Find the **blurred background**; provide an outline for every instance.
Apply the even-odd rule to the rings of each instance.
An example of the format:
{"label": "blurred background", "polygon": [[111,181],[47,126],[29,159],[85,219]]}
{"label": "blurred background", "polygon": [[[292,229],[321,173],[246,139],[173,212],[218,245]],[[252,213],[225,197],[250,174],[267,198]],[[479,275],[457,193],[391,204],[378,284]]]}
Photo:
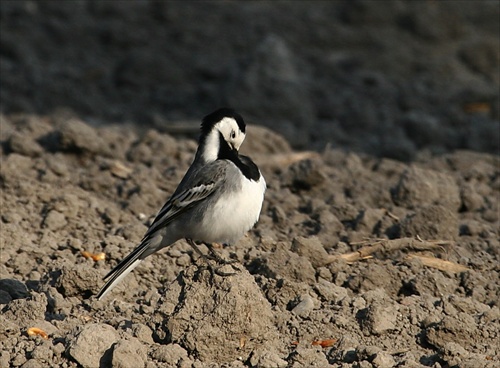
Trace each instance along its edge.
{"label": "blurred background", "polygon": [[384,1],[362,0],[326,1],[152,1],[145,0],[107,1],[98,0],[40,1],[1,0],[0,90],[1,114],[26,113],[51,117],[72,113],[90,124],[128,124],[142,129],[151,127],[168,132],[180,126],[197,127],[201,117],[221,106],[231,106],[240,111],[249,123],[263,125],[285,136],[296,149],[322,150],[327,146],[407,161],[423,150],[435,153],[464,149],[500,154],[499,99],[500,71],[500,1],[451,1]]}

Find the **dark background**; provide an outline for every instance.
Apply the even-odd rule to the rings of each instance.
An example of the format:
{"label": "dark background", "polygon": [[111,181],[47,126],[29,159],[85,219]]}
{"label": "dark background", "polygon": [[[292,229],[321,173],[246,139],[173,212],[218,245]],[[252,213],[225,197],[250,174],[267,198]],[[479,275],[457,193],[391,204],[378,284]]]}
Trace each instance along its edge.
{"label": "dark background", "polygon": [[467,149],[498,154],[500,145],[499,104],[499,35],[500,1],[336,1],[328,2],[230,1],[204,2],[112,1],[1,1],[0,96],[2,114],[29,113],[53,116],[70,112],[91,124],[132,123],[139,127],[153,127],[162,130],[180,122],[194,122],[221,105],[229,105],[239,110],[250,123],[264,125],[286,136],[295,147],[321,150],[328,144],[334,147],[410,161],[421,150],[439,153],[457,149]]}

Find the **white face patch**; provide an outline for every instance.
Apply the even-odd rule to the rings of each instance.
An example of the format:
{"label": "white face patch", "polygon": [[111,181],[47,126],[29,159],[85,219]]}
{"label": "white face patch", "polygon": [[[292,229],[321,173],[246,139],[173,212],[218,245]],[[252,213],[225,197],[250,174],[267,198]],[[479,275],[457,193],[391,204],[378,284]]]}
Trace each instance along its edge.
{"label": "white face patch", "polygon": [[245,134],[240,129],[234,118],[226,117],[216,124],[215,123],[214,129],[217,129],[223,136],[227,143],[228,142],[230,146],[237,150],[239,150],[240,147],[245,138]]}
{"label": "white face patch", "polygon": [[219,154],[220,138],[221,133],[225,141],[234,149],[239,150],[240,147],[245,138],[245,134],[240,129],[235,119],[230,117],[224,117],[223,119],[216,123],[210,132],[206,137],[205,144],[203,148],[202,157],[205,162],[211,162],[216,160]]}

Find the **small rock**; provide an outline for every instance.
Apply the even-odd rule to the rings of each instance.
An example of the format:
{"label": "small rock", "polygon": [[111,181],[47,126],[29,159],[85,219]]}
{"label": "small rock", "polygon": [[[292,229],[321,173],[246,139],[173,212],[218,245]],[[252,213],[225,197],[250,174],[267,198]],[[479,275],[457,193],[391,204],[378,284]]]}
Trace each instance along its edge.
{"label": "small rock", "polygon": [[153,351],[152,356],[155,359],[161,362],[166,362],[174,366],[178,366],[180,361],[188,361],[188,356],[187,351],[178,344],[169,344],[167,345],[160,345],[157,349]]}
{"label": "small rock", "polygon": [[397,313],[397,309],[393,305],[382,302],[374,302],[367,308],[367,312],[366,317],[362,322],[362,326],[366,332],[371,334],[380,335],[392,330],[396,328]]}
{"label": "small rock", "polygon": [[327,244],[331,247],[338,243],[340,237],[340,233],[344,230],[344,226],[340,220],[334,215],[330,208],[326,208],[319,211],[318,216],[318,221],[320,228],[317,234],[318,238],[322,244]]}
{"label": "small rock", "polygon": [[[11,367],[12,366],[17,367],[22,365],[27,362],[27,360],[24,352],[21,353],[19,353],[9,362]],[[32,364],[37,364],[38,362],[34,359],[33,358],[33,363],[29,363]],[[32,368],[41,368],[40,364],[39,366],[35,365],[36,366],[32,366]]]}
{"label": "small rock", "polygon": [[[0,336],[4,336],[19,335],[21,332],[21,328],[19,324],[19,322],[6,318],[5,315],[6,313],[2,313],[4,314],[0,314]],[[4,308],[3,312],[6,310]]]}
{"label": "small rock", "polygon": [[293,164],[289,167],[284,179],[286,183],[296,190],[309,190],[312,188],[321,184],[325,181],[325,176],[321,169],[321,164],[316,160],[306,159]]}
{"label": "small rock", "polygon": [[359,359],[362,360],[366,360],[371,361],[381,350],[381,348],[376,346],[369,346],[361,345],[356,348],[356,353]]}
{"label": "small rock", "polygon": [[469,183],[462,184],[460,195],[461,193],[461,198],[464,209],[471,212],[476,211],[480,209],[484,206],[484,201],[483,196],[478,193],[476,188],[473,184]]}
{"label": "small rock", "polygon": [[316,280],[315,271],[308,259],[286,249],[287,247],[285,243],[278,243],[275,250],[266,254],[261,258],[254,260],[251,266],[255,266],[256,268],[255,272],[273,278],[287,278],[293,281],[306,282],[310,284],[314,284]]}
{"label": "small rock", "polygon": [[348,203],[344,203],[346,204],[332,206],[332,210],[333,214],[337,217],[339,221],[344,222],[349,222],[354,221],[357,219],[359,211],[356,207]]}
{"label": "small rock", "polygon": [[43,364],[36,359],[29,359],[23,364],[22,364],[21,368],[43,368],[44,366]]}
{"label": "small rock", "polygon": [[25,284],[20,281],[13,279],[0,279],[0,290],[4,292],[9,294],[12,299],[19,299],[26,298],[30,295]]}
{"label": "small rock", "polygon": [[369,263],[358,272],[349,276],[344,285],[348,287],[355,292],[360,291],[368,291],[364,296],[366,298],[372,296],[372,293],[376,293],[382,290],[392,291],[396,292],[400,288],[399,280],[395,280],[393,273],[392,275],[391,265],[383,265],[375,263]]}
{"label": "small rock", "polygon": [[5,351],[0,352],[0,367],[7,367],[9,366],[10,358],[10,353],[4,350]]}
{"label": "small rock", "polygon": [[22,217],[19,213],[15,212],[4,212],[1,216],[2,221],[6,223],[18,224],[22,221]]}
{"label": "small rock", "polygon": [[427,274],[418,275],[410,281],[409,285],[414,291],[415,295],[422,295],[425,293],[430,294],[436,296],[452,294],[459,286],[458,280],[451,279],[441,272],[430,272]]}
{"label": "small rock", "polygon": [[444,362],[445,362],[451,367],[457,366],[461,366],[464,360],[469,357],[470,354],[464,347],[457,343],[452,341],[448,341],[450,342],[445,343],[443,347],[440,350],[441,356]]}
{"label": "small rock", "polygon": [[[23,187],[19,181],[20,177],[35,177],[35,171],[33,167],[34,162],[31,158],[15,153],[10,153],[6,158],[2,160],[1,167],[0,177],[4,182],[3,186],[9,184],[18,187],[19,185],[21,190]],[[17,194],[22,195],[22,191]],[[32,189],[31,185],[30,187],[31,191]]]}
{"label": "small rock", "polygon": [[139,323],[137,323],[132,326],[132,332],[134,336],[142,342],[148,344],[153,344],[154,342],[152,335],[153,333],[151,329],[147,326],[143,324]]}
{"label": "small rock", "polygon": [[382,351],[378,353],[377,353],[373,359],[372,362],[373,366],[377,368],[390,368],[395,367],[396,363],[393,357],[389,353]]}
{"label": "small rock", "polygon": [[43,149],[37,142],[32,139],[27,135],[18,133],[14,133],[9,140],[9,147],[12,152],[18,153],[25,156],[35,157],[40,155],[43,151]]}
{"label": "small rock", "polygon": [[73,265],[64,265],[61,270],[59,275],[55,281],[55,287],[64,297],[77,296],[89,297],[98,292],[101,284],[101,275],[97,270],[91,267],[86,263]]}
{"label": "small rock", "polygon": [[470,339],[470,337],[477,333],[478,329],[477,323],[474,317],[464,312],[458,312],[448,303],[444,303],[447,308],[447,314],[438,324],[430,326],[425,332],[425,337],[429,343],[439,348],[444,348],[449,341],[460,345],[466,348],[470,348],[474,344]]}
{"label": "small rock", "polygon": [[297,315],[304,317],[308,315],[310,311],[314,310],[314,301],[312,297],[310,295],[306,294],[301,297],[301,301],[293,308],[291,312]]}
{"label": "small rock", "polygon": [[315,268],[320,267],[324,265],[328,255],[326,251],[321,243],[317,237],[312,237],[308,238],[302,237],[297,237],[293,239],[291,250],[301,256],[307,257]]}
{"label": "small rock", "polygon": [[55,210],[50,210],[47,214],[43,222],[43,226],[47,228],[52,231],[56,231],[61,229],[65,227],[67,225],[67,221],[65,215]]}
{"label": "small rock", "polygon": [[85,368],[98,368],[102,366],[106,366],[105,362],[108,361],[108,367],[109,365],[111,356],[110,355],[112,346],[118,339],[118,335],[114,328],[108,325],[102,324],[87,324],[76,333],[75,337],[69,340],[68,353],[72,357]]}
{"label": "small rock", "polygon": [[145,364],[147,357],[147,350],[140,341],[136,338],[131,338],[128,340],[121,340],[114,346],[112,358],[112,368],[143,368]]}
{"label": "small rock", "polygon": [[252,367],[270,368],[273,367],[287,367],[288,363],[284,360],[275,352],[271,350],[259,348],[252,352],[252,355],[250,359],[250,363]]}
{"label": "small rock", "polygon": [[41,345],[36,346],[34,350],[31,353],[31,357],[37,359],[38,361],[45,362],[51,362],[53,358],[52,342],[48,341],[44,341]]}
{"label": "small rock", "polygon": [[45,315],[48,303],[47,298],[45,294],[33,292],[31,298],[14,300],[8,304],[7,309],[3,314],[5,318],[11,321],[15,321],[17,325],[22,328],[29,327],[34,327],[30,325],[34,320],[45,320]]}
{"label": "small rock", "polygon": [[60,135],[59,140],[59,148],[66,151],[86,152],[95,153],[108,153],[108,146],[99,135],[96,129],[75,118],[70,119],[62,122],[59,131]]}
{"label": "small rock", "polygon": [[60,356],[65,351],[65,347],[63,343],[59,342],[52,346],[52,350],[55,355]]}
{"label": "small rock", "polygon": [[332,302],[336,304],[340,303],[342,301],[348,297],[348,293],[346,288],[336,285],[328,281],[320,278],[314,287],[318,294],[324,298],[328,302]]}

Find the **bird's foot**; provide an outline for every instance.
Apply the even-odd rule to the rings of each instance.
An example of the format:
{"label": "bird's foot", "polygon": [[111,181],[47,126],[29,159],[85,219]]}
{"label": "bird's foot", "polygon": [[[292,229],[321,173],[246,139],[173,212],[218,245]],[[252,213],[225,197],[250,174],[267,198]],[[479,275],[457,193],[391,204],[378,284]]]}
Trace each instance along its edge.
{"label": "bird's foot", "polygon": [[[203,243],[208,247],[210,253],[205,255],[201,251],[196,243],[191,239],[186,239],[193,249],[199,254],[201,258],[205,259],[208,269],[213,277],[216,274],[223,277],[230,276],[236,274],[236,272],[227,272],[220,270],[227,265],[231,265],[234,271],[240,272],[242,270],[237,267],[234,264],[238,262],[237,260],[233,259],[228,260],[221,257],[213,248],[212,244]],[[209,261],[216,262],[218,266],[214,267]]]}
{"label": "bird's foot", "polygon": [[212,244],[209,244],[205,243],[210,252],[210,258],[214,260],[218,265],[218,267],[214,269],[215,274],[216,274],[223,277],[230,276],[236,274],[236,272],[226,272],[221,270],[224,266],[229,265],[233,268],[234,271],[240,272],[242,270],[237,267],[236,267],[235,263],[239,262],[235,259],[225,259],[220,256],[215,250]]}
{"label": "bird's foot", "polygon": [[222,266],[237,263],[238,261],[234,259],[230,259],[228,260],[221,257],[215,250],[213,245],[205,243],[210,252],[210,255],[208,257],[216,262],[220,265]]}
{"label": "bird's foot", "polygon": [[[241,272],[241,269],[240,269],[233,264],[231,263],[226,263],[215,268],[214,271],[217,275],[224,277],[235,275],[238,272]],[[237,272],[227,272],[221,270],[224,266],[229,265],[227,264],[231,265],[232,269]]]}

